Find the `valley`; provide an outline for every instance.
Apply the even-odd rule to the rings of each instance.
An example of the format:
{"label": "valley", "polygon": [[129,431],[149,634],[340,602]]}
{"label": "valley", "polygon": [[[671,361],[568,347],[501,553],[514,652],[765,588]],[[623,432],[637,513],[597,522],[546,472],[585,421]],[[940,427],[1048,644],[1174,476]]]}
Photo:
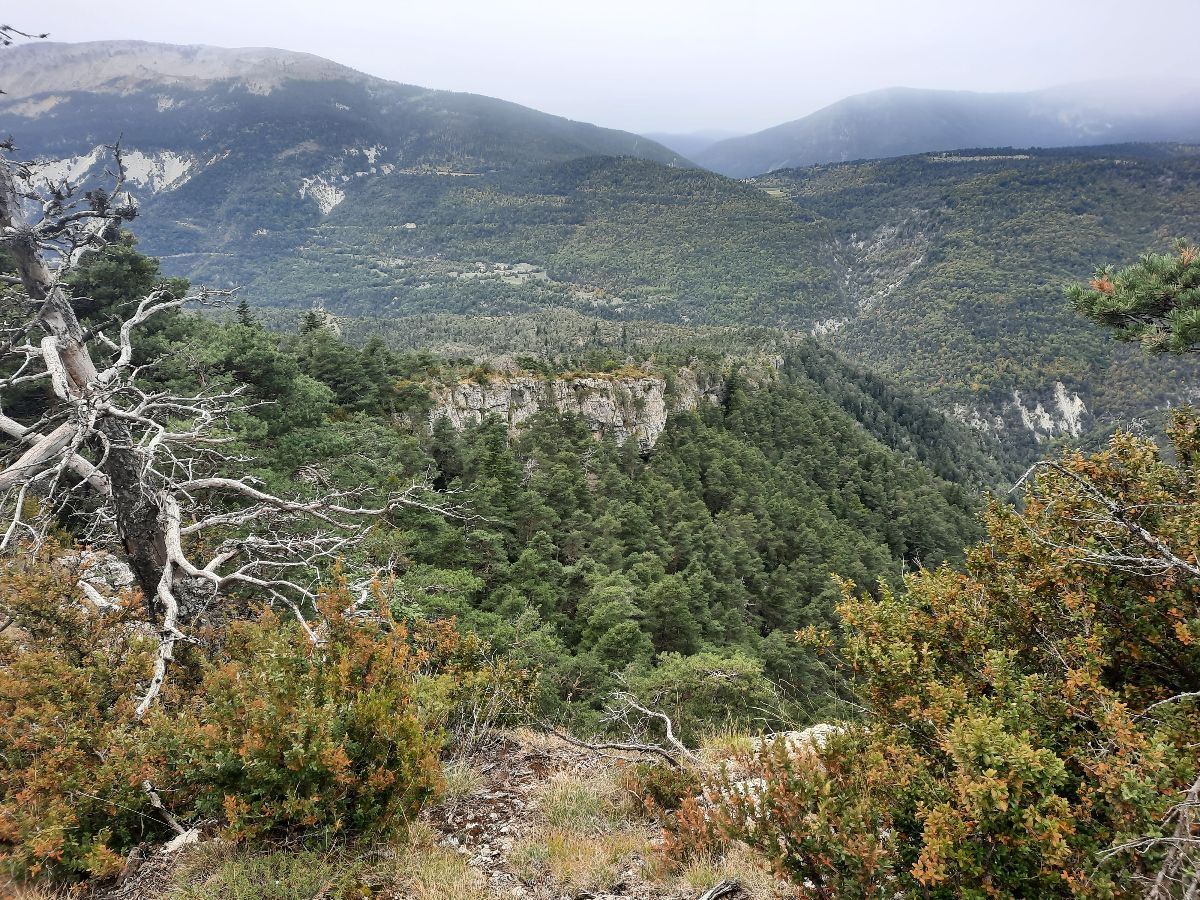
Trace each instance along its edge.
{"label": "valley", "polygon": [[[0,242],[0,895],[26,900],[363,900],[799,900],[1008,898],[1190,900],[1200,888],[1196,698],[1200,693],[1200,298],[1200,107],[1186,89],[1152,96],[1127,83],[987,92],[894,88],[856,94],[775,128],[618,131],[483,95],[393,82],[306,52],[114,40],[66,44],[1,25]],[[575,62],[591,33],[572,27],[547,43],[538,17],[512,45],[531,60],[551,42]],[[457,24],[462,39],[507,25],[497,8]],[[729,21],[720,46],[766,35],[761,21]],[[641,83],[626,100],[631,121],[655,86]],[[365,58],[383,31],[353,37]]]}

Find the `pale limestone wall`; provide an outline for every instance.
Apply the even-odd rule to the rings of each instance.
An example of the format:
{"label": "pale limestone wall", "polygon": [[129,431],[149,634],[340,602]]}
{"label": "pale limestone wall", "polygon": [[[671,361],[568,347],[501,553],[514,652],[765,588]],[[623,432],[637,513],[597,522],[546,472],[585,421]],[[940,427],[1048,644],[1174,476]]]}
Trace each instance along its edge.
{"label": "pale limestone wall", "polygon": [[642,449],[652,449],[664,429],[669,415],[674,412],[694,409],[702,402],[720,402],[722,384],[714,382],[701,383],[689,369],[681,369],[675,377],[675,396],[667,400],[667,380],[661,375],[625,376],[589,375],[566,378],[548,379],[532,375],[495,375],[485,383],[466,381],[450,386],[440,386],[432,391],[434,406],[428,419],[431,426],[439,419],[447,419],[454,428],[461,430],[494,416],[514,430],[548,405],[562,413],[576,414],[588,422],[597,438],[611,435],[621,444],[633,437]]}

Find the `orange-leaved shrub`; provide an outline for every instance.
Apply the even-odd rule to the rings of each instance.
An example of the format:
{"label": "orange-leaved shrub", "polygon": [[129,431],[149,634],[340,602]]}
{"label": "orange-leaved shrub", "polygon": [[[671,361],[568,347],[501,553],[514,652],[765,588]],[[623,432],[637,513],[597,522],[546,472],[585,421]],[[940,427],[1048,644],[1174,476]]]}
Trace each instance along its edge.
{"label": "orange-leaved shrub", "polygon": [[346,612],[352,605],[348,592],[335,587],[319,597],[323,622],[316,645],[296,622],[267,610],[256,620],[231,623],[221,655],[204,662],[198,690],[186,696],[169,695],[165,710],[151,720],[151,741],[162,787],[188,804],[196,817],[222,820],[230,837],[249,837],[278,831],[319,831],[327,834],[380,830],[400,823],[413,816],[441,785],[441,733],[426,726],[418,714],[416,675],[425,655],[387,614],[356,615]]}
{"label": "orange-leaved shrub", "polygon": [[1200,545],[1200,428],[1195,418],[1181,413],[1172,432],[1174,462],[1152,442],[1120,434],[1098,455],[1068,454],[1032,480],[1022,513],[994,504],[987,516],[989,539],[969,553],[966,571],[922,571],[906,580],[907,593],[862,597],[848,584],[840,607],[842,655],[855,680],[864,716],[817,746],[795,748],[779,740],[770,751],[740,760],[739,772],[707,787],[716,808],[679,820],[673,840],[710,840],[714,829],[746,842],[770,857],[803,897],[844,900],[869,897],[984,898],[1141,897],[1175,838],[1163,821],[1200,772],[1200,581],[1192,572]]}
{"label": "orange-leaved shrub", "polygon": [[205,648],[183,648],[172,668],[167,687],[144,720],[136,721],[132,711],[150,676],[157,640],[137,619],[139,598],[122,594],[94,608],[79,589],[79,554],[48,544],[38,551],[4,558],[0,575],[0,868],[12,875],[107,876],[119,871],[129,850],[140,842],[164,840],[173,834],[142,785],[147,781],[181,822],[215,824],[232,840],[278,833],[323,839],[402,827],[442,785],[440,758],[446,729],[488,697],[524,689],[527,677],[492,659],[485,643],[458,634],[453,622],[396,623],[384,603],[360,608],[340,582],[320,594],[315,642],[294,619],[266,609],[254,619],[230,622],[222,632],[206,634]]}
{"label": "orange-leaved shrub", "polygon": [[0,560],[0,656],[0,865],[12,874],[108,875],[121,869],[128,847],[169,832],[147,805],[139,783],[150,774],[137,731],[131,727],[134,702],[131,688],[149,679],[156,640],[135,628],[130,613],[133,597],[113,596],[111,609],[91,607],[77,586],[86,569],[78,554],[70,555],[53,542]]}

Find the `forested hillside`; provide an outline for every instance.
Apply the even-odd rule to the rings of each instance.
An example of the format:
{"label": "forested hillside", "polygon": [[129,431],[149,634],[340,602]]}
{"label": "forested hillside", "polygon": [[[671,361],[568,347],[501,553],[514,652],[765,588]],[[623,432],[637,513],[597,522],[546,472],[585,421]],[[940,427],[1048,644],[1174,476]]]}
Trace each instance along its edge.
{"label": "forested hillside", "polygon": [[693,166],[654,142],[485,98],[389,83],[303,53],[117,42],[60,46],[0,24],[0,113],[26,136],[0,145],[0,896],[24,900],[935,900],[1196,900],[1200,891],[1200,447],[1200,247],[1200,149],[1143,143],[1064,150],[983,149],[788,169],[737,181]]}
{"label": "forested hillside", "polygon": [[[307,316],[300,331],[281,340],[244,310],[240,317],[176,316],[160,324],[143,352],[163,354],[152,378],[177,393],[236,381],[248,384],[251,407],[236,424],[249,472],[271,491],[290,492],[300,476],[325,488],[359,489],[377,497],[407,479],[424,477],[458,496],[471,518],[449,525],[436,514],[407,514],[375,530],[365,549],[371,565],[385,565],[398,615],[456,616],[465,627],[491,638],[518,663],[541,668],[547,713],[583,715],[610,690],[610,673],[627,669],[646,679],[673,654],[718,653],[792,686],[777,711],[827,693],[829,684],[811,682],[811,659],[789,647],[787,634],[802,626],[827,623],[838,592],[831,573],[840,572],[866,583],[895,582],[903,569],[958,557],[966,541],[976,535],[981,492],[1004,479],[975,434],[808,342],[765,370],[716,359],[706,364],[721,386],[720,400],[672,417],[652,451],[642,454],[636,442],[596,441],[590,420],[543,410],[510,435],[507,423],[491,419],[460,434],[432,412],[439,386],[506,378],[506,373],[421,352],[395,354],[376,338],[360,348],[344,343],[322,317]],[[74,276],[75,290],[97,300],[87,319],[97,322],[155,284],[158,265],[125,244],[95,258]],[[628,365],[596,350],[588,361],[617,378]],[[693,711],[698,721],[720,722],[732,711],[717,708]],[[538,373],[548,381],[560,376],[552,366]]]}
{"label": "forested hillside", "polygon": [[[1185,148],[1116,147],[1073,151],[978,151],[787,171],[757,182],[766,189],[780,192],[802,209],[819,213],[834,229],[854,305],[824,327],[832,344],[875,370],[917,386],[945,409],[960,404],[983,411],[983,428],[1030,418],[1037,402],[1049,416],[1041,433],[1079,435],[1095,417],[1106,423],[1134,421],[1151,410],[1198,396],[1200,372],[1188,359],[1150,361],[1131,348],[1115,346],[1101,332],[1082,323],[1063,301],[1064,273],[1084,274],[1109,259],[1131,259],[1150,248],[1165,249],[1174,238],[1199,229],[1200,158]],[[1086,405],[1074,428],[1070,409],[1053,395],[1058,382]]]}
{"label": "forested hillside", "polygon": [[[100,130],[121,121],[127,186],[140,202],[134,228],[168,271],[216,287],[239,286],[255,308],[307,309],[315,303],[348,318],[350,333],[380,333],[411,347],[414,333],[426,335],[445,353],[542,353],[627,340],[646,320],[684,327],[687,340],[705,340],[705,329],[728,326],[776,329],[774,333],[718,332],[757,351],[812,332],[876,373],[906,381],[965,422],[1002,435],[1020,456],[1042,442],[1147,417],[1187,397],[1197,373],[1187,364],[1153,370],[1065,311],[1061,286],[1108,257],[1128,258],[1197,230],[1198,159],[1188,147],[1138,145],[1063,151],[982,150],[783,171],[743,183],[694,168],[646,139],[570,122],[496,101],[391,84],[303,55],[117,43],[108,47],[26,46],[7,54],[0,77],[23,85],[0,102],[39,178],[98,176],[106,164]],[[103,78],[91,85],[78,75],[103,56]],[[160,83],[146,74],[179,71]],[[266,320],[287,325],[292,313]]]}

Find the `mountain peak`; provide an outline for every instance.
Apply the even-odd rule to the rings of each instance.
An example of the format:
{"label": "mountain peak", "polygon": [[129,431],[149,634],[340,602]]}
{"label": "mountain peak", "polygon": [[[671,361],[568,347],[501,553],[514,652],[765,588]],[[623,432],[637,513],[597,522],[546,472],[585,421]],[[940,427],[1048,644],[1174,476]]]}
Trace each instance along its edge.
{"label": "mountain peak", "polygon": [[177,45],[127,40],[113,40],[79,43],[33,42],[5,50],[0,56],[0,83],[12,100],[44,94],[74,92],[123,93],[152,83],[156,86],[201,89],[216,82],[234,79],[243,82],[255,93],[266,93],[288,80],[306,81],[345,80],[361,82],[372,80],[370,76],[313,54],[269,48],[225,48],[206,45]]}

